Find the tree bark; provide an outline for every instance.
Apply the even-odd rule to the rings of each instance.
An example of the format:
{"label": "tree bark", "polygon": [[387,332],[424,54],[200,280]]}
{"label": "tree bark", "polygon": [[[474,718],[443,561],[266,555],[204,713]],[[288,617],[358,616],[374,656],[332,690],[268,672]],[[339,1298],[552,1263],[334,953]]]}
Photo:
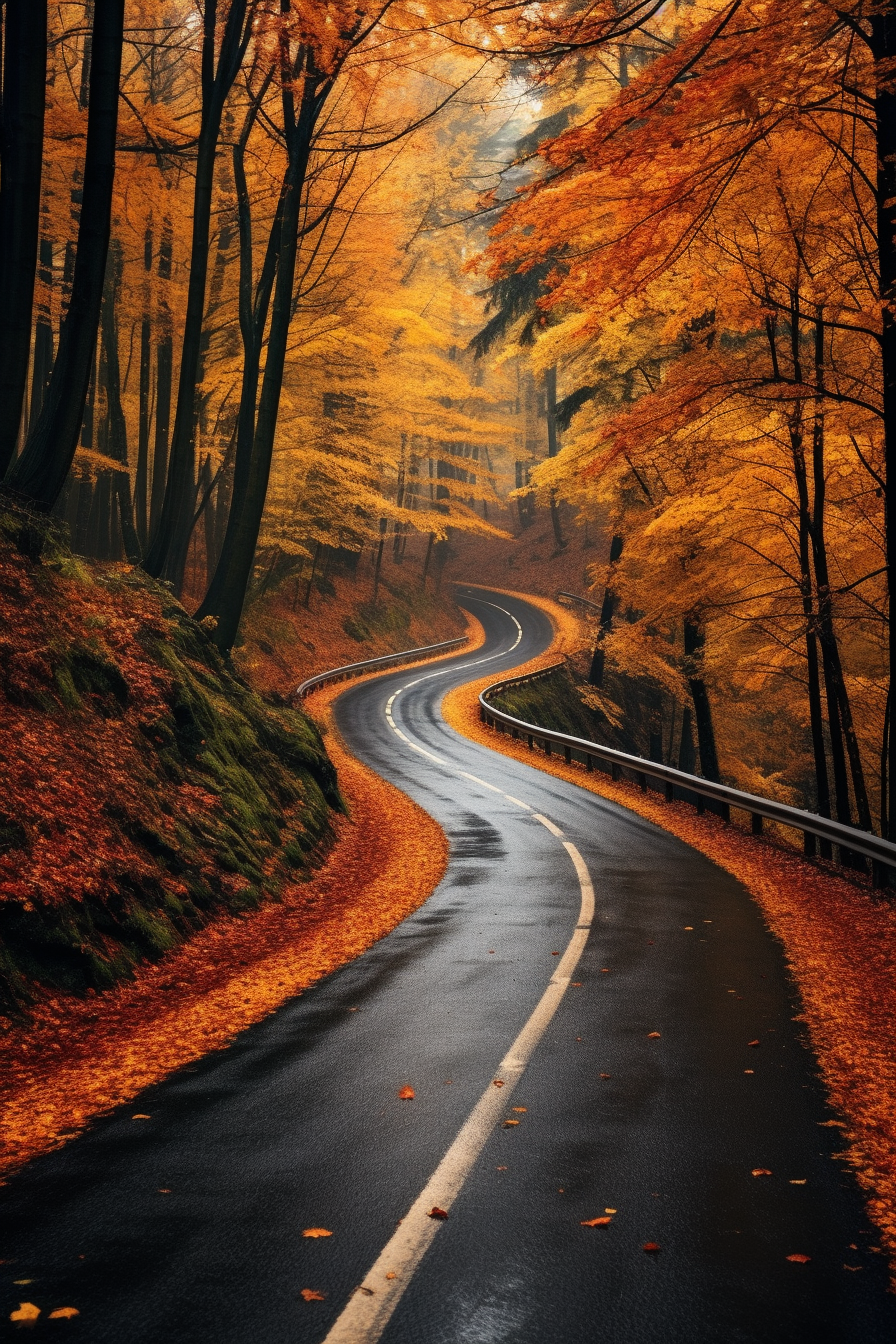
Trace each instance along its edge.
{"label": "tree bark", "polygon": [[701,625],[695,617],[684,619],[684,653],[690,665],[688,679],[694,710],[702,777],[715,782],[720,782],[719,768],[714,728],[708,694],[701,672],[702,654],[705,638]]}
{"label": "tree bark", "polygon": [[[545,371],[546,417],[547,421],[548,453],[549,458],[555,457],[559,450],[559,441],[556,412],[557,402],[557,370],[555,364]],[[553,531],[558,549],[564,549],[566,544],[562,531],[559,509],[554,490],[550,490],[550,511]]]}
{"label": "tree bark", "polygon": [[109,456],[123,464],[123,470],[115,472],[113,484],[118,504],[122,538],[128,561],[133,564],[139,563],[141,553],[139,539],[134,522],[128,463],[127,427],[121,397],[121,380],[119,354],[118,309],[122,272],[121,247],[113,242],[110,252],[101,316],[102,362],[106,392],[108,439],[106,451]]}
{"label": "tree bark", "polygon": [[252,29],[246,22],[247,0],[231,0],[215,69],[215,44],[217,21],[217,0],[206,0],[203,22],[202,75],[202,108],[194,189],[190,273],[181,354],[177,400],[165,491],[159,521],[143,564],[149,574],[169,580],[177,592],[181,590],[194,513],[196,392],[204,321],[215,160],[225,101],[240,68]]}
{"label": "tree bark", "polygon": [[75,454],[97,338],[103,284],[109,244],[124,20],[124,0],[96,0],[92,36],[92,55],[83,195],[71,299],[60,335],[59,347],[44,405],[36,424],[32,425],[23,451],[4,483],[9,492],[44,512],[51,510],[64,483]]}
{"label": "tree bark", "polygon": [[606,585],[600,614],[598,635],[592,657],[589,675],[589,684],[601,689],[603,683],[605,655],[602,645],[605,638],[611,629],[615,609],[616,597],[612,589],[613,568],[621,556],[623,548],[623,537],[618,534],[612,536]]}
{"label": "tree bark", "polygon": [[31,338],[32,310],[39,236],[47,55],[47,0],[6,0],[2,117],[2,171],[0,175],[0,293],[4,297],[0,311],[0,480],[5,474],[15,454],[25,398]]}

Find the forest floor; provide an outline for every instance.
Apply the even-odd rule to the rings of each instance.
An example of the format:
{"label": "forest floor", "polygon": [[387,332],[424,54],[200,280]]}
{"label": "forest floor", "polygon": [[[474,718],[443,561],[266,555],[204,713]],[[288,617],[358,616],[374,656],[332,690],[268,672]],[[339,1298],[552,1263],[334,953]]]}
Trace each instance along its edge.
{"label": "forest floor", "polygon": [[[638,786],[584,770],[483,726],[479,718],[478,696],[494,679],[494,674],[449,692],[441,706],[446,720],[458,731],[484,745],[574,783],[634,811],[685,841],[739,879],[757,902],[771,931],[780,941],[802,1003],[802,1020],[806,1023],[833,1106],[839,1114],[844,1144],[841,1158],[853,1168],[890,1258],[896,1289],[896,1058],[892,1049],[893,1021],[896,1014],[896,894],[886,897],[874,892],[869,882],[805,860],[784,845],[750,835],[746,823],[726,823],[709,813],[700,816],[685,802],[666,803],[659,794],[642,793]],[[558,628],[558,638],[551,650],[518,671],[530,671],[549,664],[576,644],[575,618],[552,602],[540,601]]]}

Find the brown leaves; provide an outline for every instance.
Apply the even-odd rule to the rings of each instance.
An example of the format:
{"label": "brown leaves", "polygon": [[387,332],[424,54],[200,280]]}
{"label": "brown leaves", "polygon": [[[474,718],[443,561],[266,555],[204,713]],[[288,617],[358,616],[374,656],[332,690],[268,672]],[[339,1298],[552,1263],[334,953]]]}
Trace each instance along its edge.
{"label": "brown leaves", "polygon": [[787,1256],[786,1258],[789,1262],[801,1264],[810,1263],[811,1257],[800,1253],[795,1253]]}
{"label": "brown leaves", "polygon": [[660,1039],[661,1033],[655,1031],[647,1034],[647,1039]]}
{"label": "brown leaves", "polygon": [[319,1227],[306,1228],[302,1233],[303,1238],[323,1238],[333,1236],[332,1231]]}
{"label": "brown leaves", "polygon": [[655,1253],[659,1252],[661,1248],[659,1244],[654,1242],[646,1242],[642,1248],[644,1252],[651,1253]]}
{"label": "brown leaves", "polygon": [[520,1121],[508,1118],[504,1120],[503,1125],[504,1128],[519,1126]]}
{"label": "brown leaves", "polygon": [[751,1171],[751,1175],[754,1177],[770,1177],[773,1173],[768,1169],[760,1168],[756,1168]]}
{"label": "brown leaves", "polygon": [[580,1226],[588,1227],[604,1227],[610,1225],[612,1221],[612,1216],[601,1216],[588,1220],[581,1220]]}
{"label": "brown leaves", "polygon": [[415,1093],[413,1087],[406,1085],[400,1088],[397,1094],[398,1098],[404,1100],[411,1100],[415,1098]]}
{"label": "brown leaves", "polygon": [[499,1088],[504,1086],[504,1081],[499,1079],[493,1080],[493,1085]]}
{"label": "brown leaves", "polygon": [[318,1291],[307,1288],[303,1288],[300,1292],[301,1297],[307,1302],[318,1301],[325,1301],[325,1294]]}
{"label": "brown leaves", "polygon": [[760,1045],[760,1041],[757,1039],[751,1041],[747,1043],[749,1047],[757,1047]]}
{"label": "brown leaves", "polygon": [[430,1211],[427,1216],[435,1220],[446,1220],[449,1216],[447,1211],[435,1205]]}
{"label": "brown leaves", "polygon": [[80,1314],[79,1309],[68,1306],[66,1307],[58,1308],[49,1313],[48,1319],[70,1319]]}
{"label": "brown leaves", "polygon": [[138,1113],[131,1116],[132,1120],[148,1120],[152,1117],[149,1114]]}

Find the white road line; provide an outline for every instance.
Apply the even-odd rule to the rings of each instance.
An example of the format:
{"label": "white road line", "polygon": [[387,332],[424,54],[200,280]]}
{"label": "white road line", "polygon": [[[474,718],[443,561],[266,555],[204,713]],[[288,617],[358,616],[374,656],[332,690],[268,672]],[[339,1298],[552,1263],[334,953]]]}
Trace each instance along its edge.
{"label": "white road line", "polygon": [[449,1211],[494,1127],[506,1111],[507,1102],[558,1007],[585,946],[594,915],[595,897],[588,869],[576,847],[565,839],[563,843],[573,862],[580,883],[581,901],[578,923],[542,997],[494,1075],[504,1086],[489,1084],[426,1185],[326,1336],[323,1344],[377,1344],[414,1273],[441,1226],[441,1219],[429,1217],[432,1208]]}
{"label": "white road line", "polygon": [[[415,1271],[437,1233],[442,1219],[429,1216],[434,1207],[448,1213],[493,1129],[506,1110],[508,1100],[559,1005],[586,944],[595,911],[594,891],[588,869],[577,848],[563,837],[562,829],[524,802],[466,771],[455,772],[526,810],[562,842],[575,867],[582,895],[578,920],[565,951],[533,1013],[499,1065],[494,1081],[487,1087],[428,1182],[327,1335],[324,1344],[377,1344]],[[414,744],[395,724],[392,707],[399,694],[420,682],[457,669],[449,668],[417,678],[395,691],[386,704],[386,717],[391,729],[409,746],[442,765],[449,764]],[[491,661],[518,646],[523,628],[507,610],[482,599],[474,599],[504,612],[517,626],[517,637],[512,648],[466,666]]]}

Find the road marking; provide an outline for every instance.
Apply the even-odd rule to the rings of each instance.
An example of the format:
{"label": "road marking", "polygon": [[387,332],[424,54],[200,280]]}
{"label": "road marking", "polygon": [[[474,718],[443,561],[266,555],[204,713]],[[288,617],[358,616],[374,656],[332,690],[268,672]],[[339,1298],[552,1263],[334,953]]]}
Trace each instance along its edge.
{"label": "road marking", "polygon": [[547,818],[541,814],[533,813],[534,819],[543,825],[554,835],[558,837],[563,837],[563,831]]}
{"label": "road marking", "polygon": [[414,1273],[443,1223],[429,1215],[433,1207],[449,1211],[496,1124],[506,1111],[508,1099],[559,1006],[585,946],[594,915],[595,896],[588,868],[574,844],[562,841],[575,867],[581,890],[580,916],[566,949],[538,1003],[493,1076],[504,1083],[499,1089],[490,1082],[426,1185],[324,1339],[324,1344],[377,1344]]}

